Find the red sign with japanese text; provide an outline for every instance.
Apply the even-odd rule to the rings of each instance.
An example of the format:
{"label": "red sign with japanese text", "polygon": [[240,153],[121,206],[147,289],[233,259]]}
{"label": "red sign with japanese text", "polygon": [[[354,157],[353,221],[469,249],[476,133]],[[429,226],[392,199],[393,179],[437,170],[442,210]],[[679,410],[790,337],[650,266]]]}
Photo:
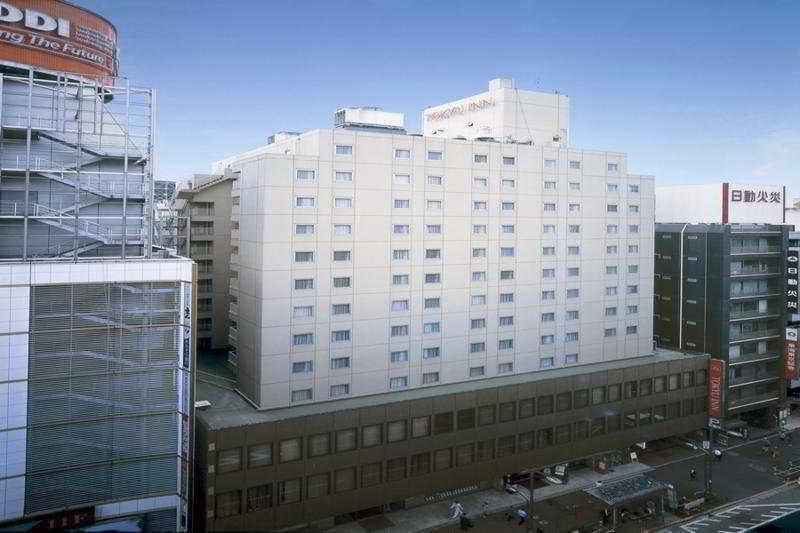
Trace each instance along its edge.
{"label": "red sign with japanese text", "polygon": [[721,418],[723,415],[723,390],[724,368],[725,364],[724,361],[716,359],[709,359],[709,403],[708,401],[709,409],[708,413],[710,417]]}

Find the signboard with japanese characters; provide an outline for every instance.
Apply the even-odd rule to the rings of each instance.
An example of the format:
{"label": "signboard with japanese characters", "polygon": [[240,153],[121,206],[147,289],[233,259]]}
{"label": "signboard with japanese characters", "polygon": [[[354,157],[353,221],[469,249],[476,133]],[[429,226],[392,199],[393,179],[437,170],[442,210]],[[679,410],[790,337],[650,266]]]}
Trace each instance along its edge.
{"label": "signboard with japanese characters", "polygon": [[799,313],[798,306],[799,299],[798,294],[800,277],[797,270],[800,268],[800,248],[790,248],[787,253],[786,266],[786,277],[787,281],[786,290],[786,302],[787,312],[791,314],[795,314]]}
{"label": "signboard with japanese characters", "polygon": [[728,223],[762,223],[781,224],[784,220],[784,188],[780,186],[752,185],[730,183],[727,201]]}
{"label": "signboard with japanese characters", "polygon": [[787,327],[784,344],[784,378],[790,380],[794,380],[798,379],[797,357],[798,333],[798,328],[791,328]]}
{"label": "signboard with japanese characters", "polygon": [[712,418],[723,418],[723,382],[725,370],[725,365],[724,361],[717,359],[709,359],[709,378],[708,382],[709,388],[708,416]]}

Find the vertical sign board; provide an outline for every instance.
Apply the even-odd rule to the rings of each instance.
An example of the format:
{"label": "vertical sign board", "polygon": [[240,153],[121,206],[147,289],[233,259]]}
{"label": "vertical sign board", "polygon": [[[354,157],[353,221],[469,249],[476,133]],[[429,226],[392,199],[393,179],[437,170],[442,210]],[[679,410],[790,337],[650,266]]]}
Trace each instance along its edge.
{"label": "vertical sign board", "polygon": [[787,289],[786,290],[786,305],[787,311],[790,315],[798,313],[798,283],[799,279],[798,272],[800,256],[800,248],[790,248],[787,253],[786,268]]}
{"label": "vertical sign board", "polygon": [[798,380],[797,356],[798,334],[798,328],[793,328],[787,327],[786,332],[784,346],[784,378],[788,380]]}
{"label": "vertical sign board", "polygon": [[709,359],[709,404],[708,416],[714,418],[723,418],[723,384],[725,368],[724,361],[717,359]]}

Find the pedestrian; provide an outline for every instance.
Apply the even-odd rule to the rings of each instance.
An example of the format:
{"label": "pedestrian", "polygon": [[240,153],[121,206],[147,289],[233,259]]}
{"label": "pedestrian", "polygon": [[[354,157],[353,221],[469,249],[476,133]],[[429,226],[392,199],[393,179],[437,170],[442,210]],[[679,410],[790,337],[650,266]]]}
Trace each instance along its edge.
{"label": "pedestrian", "polygon": [[716,448],[713,453],[717,461],[721,461],[722,457],[722,452],[720,449]]}
{"label": "pedestrian", "polygon": [[697,473],[695,469],[693,468],[691,469],[690,470],[689,475],[691,480],[695,480],[697,476]]}
{"label": "pedestrian", "polygon": [[454,519],[458,518],[464,514],[463,507],[458,501],[453,501],[449,508],[451,512],[450,519]]}
{"label": "pedestrian", "polygon": [[522,509],[517,509],[516,513],[519,518],[518,526],[521,526],[526,520],[528,516],[527,512]]}

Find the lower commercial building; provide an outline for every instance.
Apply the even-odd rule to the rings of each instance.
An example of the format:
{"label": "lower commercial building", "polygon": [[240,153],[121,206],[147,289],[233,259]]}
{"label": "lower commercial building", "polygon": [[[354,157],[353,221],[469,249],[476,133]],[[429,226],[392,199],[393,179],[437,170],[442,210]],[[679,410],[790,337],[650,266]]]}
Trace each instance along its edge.
{"label": "lower commercial building", "polygon": [[710,414],[715,418],[725,419],[728,425],[740,420],[759,425],[773,425],[785,414],[786,380],[796,371],[794,361],[784,356],[784,344],[791,290],[787,285],[787,263],[790,226],[763,224],[657,224],[655,244],[655,284],[654,333],[658,346],[707,353],[712,357],[712,369],[719,381],[718,395]]}
{"label": "lower commercial building", "polygon": [[235,391],[199,382],[198,398],[211,404],[197,413],[194,528],[199,531],[263,531],[318,522],[322,525],[392,509],[419,505],[495,485],[507,474],[571,462],[609,461],[628,452],[630,445],[700,429],[707,423],[707,357],[659,350],[650,356],[491,378],[487,379],[265,411],[259,411]]}

